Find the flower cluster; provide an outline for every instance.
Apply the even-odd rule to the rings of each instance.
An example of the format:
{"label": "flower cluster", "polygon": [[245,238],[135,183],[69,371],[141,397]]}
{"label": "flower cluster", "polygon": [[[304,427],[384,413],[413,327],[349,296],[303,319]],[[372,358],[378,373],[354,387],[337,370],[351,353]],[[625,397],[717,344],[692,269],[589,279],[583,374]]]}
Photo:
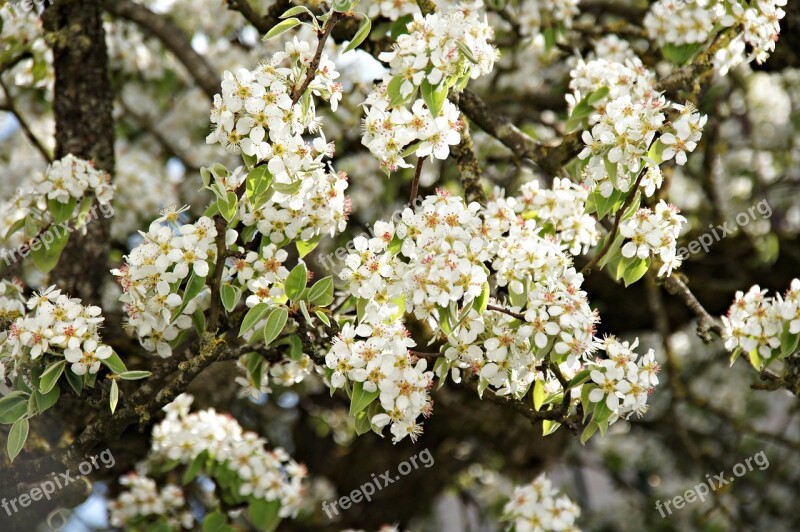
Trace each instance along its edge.
{"label": "flower cluster", "polygon": [[297,463],[280,447],[269,452],[265,450],[266,440],[254,433],[245,431],[232,417],[219,414],[212,409],[189,413],[193,397],[183,393],[164,408],[167,418],[154,428],[151,452],[154,456],[177,461],[188,466],[200,453],[205,453],[217,463],[217,473],[224,468],[237,476],[242,482],[236,495],[240,497],[252,497],[269,501],[279,501],[281,506],[279,513],[281,517],[296,516],[304,495],[303,481],[307,474],[305,467]]}
{"label": "flower cluster", "polygon": [[215,95],[211,118],[214,129],[207,139],[208,144],[219,143],[232,153],[243,153],[260,161],[268,161],[268,168],[278,182],[291,183],[299,177],[312,176],[324,166],[323,159],[332,155],[332,146],[328,145],[323,136],[316,137],[310,146],[302,136],[307,130],[312,133],[317,131],[320,123],[316,116],[313,95],[328,100],[334,112],[342,95],[342,86],[335,81],[339,75],[333,62],[323,53],[317,70],[304,95],[294,94],[303,81],[314,54],[309,42],[295,40],[286,43],[285,52],[276,53],[253,71],[241,68],[234,73],[225,70],[222,83],[222,94]]}
{"label": "flower cluster", "polygon": [[661,45],[668,43],[675,45],[702,43],[707,42],[716,24],[720,19],[717,7],[721,7],[722,2],[703,0],[659,0],[653,4],[644,19],[644,26],[649,37]]}
{"label": "flower cluster", "polygon": [[177,216],[180,211],[171,210],[155,220],[150,226],[148,232],[141,232],[144,241],[126,256],[126,263],[120,268],[111,271],[118,277],[124,292],[120,299],[125,305],[128,327],[137,334],[141,345],[146,349],[164,358],[172,355],[171,341],[176,339],[180,331],[192,327],[191,314],[198,309],[200,302],[197,294],[189,294],[190,300],[176,292],[178,288],[186,278],[205,278],[216,257],[215,239],[217,231],[212,220],[203,216],[194,224],[176,225]]}
{"label": "flower cluster", "polygon": [[644,20],[645,29],[649,37],[660,45],[694,45],[708,42],[717,27],[732,27],[742,25],[743,33],[735,38],[726,48],[725,54],[729,54],[726,69],[745,60],[745,47],[752,49],[751,58],[762,64],[774,49],[780,29],[779,21],[785,16],[785,12],[781,7],[786,5],[787,0],[759,0],[754,2],[744,3],[738,0],[659,0],[652,5]]}
{"label": "flower cluster", "polygon": [[109,503],[110,522],[113,527],[128,528],[149,523],[153,519],[164,522],[172,529],[191,529],[194,525],[194,519],[193,515],[186,505],[186,501],[182,489],[172,484],[166,484],[160,491],[154,479],[132,473],[120,478],[119,483],[127,489]]}
{"label": "flower cluster", "polygon": [[[497,197],[483,211],[477,203],[466,205],[462,199],[441,190],[419,202],[417,209],[405,208],[397,224],[378,222],[372,238],[358,237],[341,273],[351,295],[364,302],[363,324],[381,324],[375,331],[398,331],[397,319],[406,310],[425,320],[448,340],[441,351],[454,380],[459,381],[462,369],[480,377],[483,386],[492,386],[500,394],[524,395],[534,380],[549,378],[536,368],[552,350],[566,374],[574,374],[582,360],[596,348],[593,338],[597,317],[581,287],[584,278],[574,268],[555,232],[571,244],[576,240],[570,220],[575,214],[575,206],[567,203],[585,198],[585,191],[565,180],[558,183],[555,191],[539,191],[535,186],[527,185],[522,199]],[[334,387],[344,386],[347,379],[364,382],[363,361],[340,341],[329,354],[328,366],[334,371]],[[523,313],[524,321],[513,319],[511,315],[494,312],[482,314],[476,309],[487,304],[489,263],[500,288],[508,285],[513,313]],[[521,217],[514,212],[518,205],[538,212],[538,216]],[[373,342],[376,333],[365,327],[357,331],[370,336],[366,343]],[[407,345],[392,356],[404,356],[411,341],[406,339]],[[418,404],[414,412],[415,417],[423,405]],[[577,241],[585,244],[583,235]]]}
{"label": "flower cluster", "polygon": [[622,222],[619,229],[621,235],[628,240],[621,248],[622,257],[644,259],[657,256],[662,264],[658,276],[669,276],[672,270],[680,266],[682,259],[677,253],[677,240],[680,234],[681,226],[687,220],[678,213],[678,209],[662,200],[656,205],[655,210],[644,208],[640,209],[630,218]]}
{"label": "flower cluster", "polygon": [[725,348],[730,351],[740,350],[748,354],[756,352],[761,359],[768,360],[774,357],[776,350],[780,349],[782,355],[787,356],[793,354],[797,347],[797,336],[800,332],[800,280],[793,279],[788,290],[783,296],[765,297],[767,291],[762,289],[757,285],[751,287],[747,293],[736,292],[733,304],[728,311],[727,316],[723,316]]}
{"label": "flower cluster", "polygon": [[[693,152],[701,136],[707,117],[700,114],[689,102],[685,105],[673,104],[673,108],[679,112],[679,116],[670,124],[665,124],[667,103],[663,96],[644,102],[632,101],[630,97],[624,96],[608,103],[604,114],[596,116],[597,122],[590,131],[584,131],[582,137],[586,146],[578,156],[582,159],[589,159],[584,174],[591,184],[596,187],[604,198],[610,197],[617,190],[627,193],[643,166],[648,166],[643,170],[649,173],[654,161],[650,154],[651,145],[657,133],[662,133],[658,139],[662,160],[674,159],[680,166],[687,163],[687,152]],[[658,174],[651,173],[643,183],[647,192],[650,196],[662,179]]]}
{"label": "flower cluster", "polygon": [[598,58],[588,61],[580,59],[576,65],[570,72],[570,78],[569,88],[574,92],[566,96],[570,109],[574,108],[583,97],[603,87],[609,88],[609,94],[595,103],[594,107],[600,112],[607,103],[624,96],[629,96],[632,101],[643,102],[649,101],[658,96],[655,87],[655,76],[642,62],[638,57],[627,58],[622,62],[611,60],[607,56],[600,55],[598,50]]}
{"label": "flower cluster", "polygon": [[344,191],[348,186],[346,173],[331,171],[326,172],[322,167],[300,182],[297,191],[275,191],[271,198],[262,204],[257,206],[246,196],[241,199],[239,212],[242,223],[246,226],[256,226],[259,233],[268,237],[272,243],[282,246],[292,240],[301,239],[307,241],[325,234],[331,236],[345,229],[350,209],[349,199],[345,197]]}
{"label": "flower cluster", "polygon": [[379,59],[389,64],[392,76],[403,78],[398,91],[403,98],[410,97],[425,80],[434,87],[445,81],[466,76],[475,79],[492,71],[498,52],[490,43],[494,36],[493,28],[487,23],[485,16],[481,19],[479,10],[471,6],[461,8],[458,4],[455,9],[442,13],[434,13],[424,16],[417,13],[407,27],[408,32],[399,36],[391,51],[381,53]]}
{"label": "flower cluster", "polygon": [[566,246],[572,256],[587,252],[589,248],[597,243],[598,235],[595,219],[584,211],[589,192],[587,188],[573,183],[567,179],[555,178],[551,189],[540,188],[538,181],[531,181],[522,186],[514,209],[517,214],[535,219],[540,226],[547,226],[547,234],[552,234],[559,243]]}
{"label": "flower cluster", "polygon": [[603,346],[608,358],[591,362],[587,364],[591,369],[591,383],[583,385],[592,387],[587,397],[591,403],[604,403],[611,413],[607,418],[610,424],[622,417],[627,418],[633,413],[643,415],[648,409],[647,398],[659,381],[657,375],[661,368],[655,360],[655,352],[651,349],[641,357],[634,351],[638,344],[638,339],[631,344],[627,341],[621,342],[611,335],[604,340]]}
{"label": "flower cluster", "polygon": [[513,15],[518,22],[525,35],[534,35],[541,32],[543,28],[555,27],[560,24],[567,28],[571,28],[573,19],[579,14],[579,0],[534,0],[530,1],[519,2],[518,12]]}
{"label": "flower cluster", "polygon": [[[0,209],[3,213],[0,219],[0,239],[4,239],[19,229],[23,220],[30,219],[39,229],[52,222],[52,216],[48,215],[48,202],[73,206],[91,192],[102,205],[110,204],[114,194],[114,189],[110,183],[110,178],[107,173],[96,169],[92,162],[67,155],[61,159],[53,162],[44,173],[34,173],[30,184],[19,190],[12,199],[0,202]],[[23,242],[10,241],[9,244],[16,245]],[[24,236],[19,233],[16,238]],[[73,207],[76,211],[79,207]],[[28,237],[34,236],[28,233]]]}
{"label": "flower cluster", "polygon": [[417,419],[420,415],[430,415],[432,404],[428,391],[432,385],[433,373],[426,371],[427,365],[424,359],[416,360],[408,349],[415,345],[400,322],[383,323],[372,318],[357,325],[346,323],[326,356],[326,365],[331,370],[330,381],[334,388],[344,387],[349,380],[366,393],[379,392],[378,399],[381,410],[373,414],[369,421],[379,429],[389,424],[393,441],[397,442],[408,436],[414,441],[423,430]]}
{"label": "flower cluster", "polygon": [[230,279],[248,290],[250,294],[245,300],[247,307],[251,308],[261,303],[273,304],[279,298],[285,294],[281,286],[290,272],[283,265],[289,255],[285,250],[279,249],[273,244],[266,244],[259,253],[251,251],[242,257],[233,258],[223,272],[223,279]]}
{"label": "flower cluster", "polygon": [[444,102],[440,113],[436,118],[421,99],[417,99],[410,110],[404,106],[391,106],[387,84],[381,84],[372,91],[365,102],[365,113],[362,142],[381,163],[382,167],[389,171],[412,166],[404,160],[405,146],[416,145],[415,154],[420,157],[431,155],[435,158],[443,160],[450,155],[450,146],[457,145],[460,141],[459,131],[462,127],[458,109],[449,101]]}
{"label": "flower cluster", "polygon": [[28,360],[35,360],[46,355],[63,356],[66,361],[71,364],[71,370],[75,375],[96,374],[102,361],[112,356],[112,348],[102,343],[99,330],[104,319],[101,315],[101,309],[95,305],[84,306],[78,298],[70,298],[53,286],[31,296],[26,303],[28,312],[24,313],[19,304],[19,290],[11,284],[3,283],[3,307],[9,312],[8,316],[20,313],[25,314],[16,318],[7,330],[2,333],[2,342],[0,346],[0,357],[12,361],[16,364]]}
{"label": "flower cluster", "polygon": [[565,495],[560,495],[545,474],[542,474],[529,484],[515,487],[513,494],[503,508],[503,519],[512,522],[513,529],[518,532],[559,531],[578,531],[575,522],[580,515],[580,508],[570,499]]}
{"label": "flower cluster", "polygon": [[[449,88],[490,73],[499,52],[488,42],[493,38],[493,30],[484,17],[479,16],[483,2],[457,3],[443,11],[422,16],[417,12],[407,26],[407,33],[399,36],[391,51],[382,53],[379,58],[391,66],[383,83],[376,86],[366,100],[362,142],[380,160],[383,167],[390,171],[410,166],[403,158],[413,152],[420,157],[431,156],[438,159],[447,159],[451,146],[460,143],[459,132],[462,126],[457,108],[446,99]],[[403,150],[410,145],[409,153]]]}

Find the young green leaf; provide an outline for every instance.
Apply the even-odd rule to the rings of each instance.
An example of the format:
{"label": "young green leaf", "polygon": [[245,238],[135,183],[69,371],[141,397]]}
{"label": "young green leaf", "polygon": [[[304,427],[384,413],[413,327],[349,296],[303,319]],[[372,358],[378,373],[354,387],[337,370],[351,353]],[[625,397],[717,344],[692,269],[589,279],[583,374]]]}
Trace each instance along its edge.
{"label": "young green leaf", "polygon": [[153,373],[146,371],[136,370],[138,371],[127,371],[119,374],[119,378],[126,380],[139,380],[150,377]]}
{"label": "young green leaf", "polygon": [[282,331],[288,319],[288,309],[282,306],[271,309],[266,317],[266,322],[264,328],[264,343],[268,346]]}
{"label": "young green leaf", "polygon": [[27,418],[22,418],[17,420],[12,426],[8,436],[7,449],[9,460],[12,462],[22,449],[27,439],[29,431],[29,423]]}
{"label": "young green leaf", "polygon": [[269,30],[266,34],[261,40],[268,40],[276,37],[282,34],[296,26],[300,24],[299,20],[295,18],[289,18],[282,21]]}
{"label": "young green leaf", "polygon": [[240,327],[239,337],[243,336],[247,332],[258,322],[265,316],[270,309],[269,305],[266,303],[259,303],[248,311],[244,318]]}
{"label": "young green leaf", "polygon": [[370,32],[371,28],[371,20],[365,14],[363,20],[358,30],[351,41],[347,46],[343,52],[347,52],[356,48],[367,38]]}
{"label": "young green leaf", "polygon": [[118,404],[119,398],[119,389],[118,384],[116,379],[112,379],[112,382],[110,391],[109,404],[112,414],[114,413]]}
{"label": "young green leaf", "polygon": [[26,414],[29,395],[21,391],[14,391],[0,399],[0,424],[11,424],[15,422]]}
{"label": "young green leaf", "polygon": [[226,283],[221,286],[220,291],[220,295],[224,308],[231,313],[236,306],[242,294],[241,289],[235,286]]}
{"label": "young green leaf", "polygon": [[285,290],[287,297],[294,301],[298,300],[303,293],[306,287],[308,277],[308,273],[305,264],[301,262],[291,270],[285,282]]}
{"label": "young green leaf", "polygon": [[313,305],[320,306],[326,306],[332,304],[334,297],[334,286],[332,276],[328,276],[322,279],[321,279],[311,286],[306,297],[306,300]]}
{"label": "young green leaf", "polygon": [[46,394],[51,391],[56,384],[63,372],[66,364],[66,360],[61,360],[49,366],[41,375],[39,385],[39,391]]}
{"label": "young green leaf", "polygon": [[350,411],[350,415],[354,416],[361,412],[365,409],[380,395],[380,391],[376,389],[374,392],[369,392],[363,389],[363,383],[359,382],[355,382],[353,389],[353,393],[351,398]]}

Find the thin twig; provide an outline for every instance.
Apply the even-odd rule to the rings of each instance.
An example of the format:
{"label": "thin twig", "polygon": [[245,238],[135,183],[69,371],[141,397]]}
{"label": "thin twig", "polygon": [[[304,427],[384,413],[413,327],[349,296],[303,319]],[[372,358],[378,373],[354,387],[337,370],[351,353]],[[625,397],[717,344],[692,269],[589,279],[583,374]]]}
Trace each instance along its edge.
{"label": "thin twig", "polygon": [[314,56],[308,67],[306,78],[300,86],[293,91],[292,96],[292,103],[296,104],[302,96],[315,77],[317,69],[319,66],[325,43],[334,27],[338,21],[344,18],[345,14],[336,11],[332,11],[328,20],[318,38],[318,45]]}
{"label": "thin twig", "polygon": [[525,318],[523,314],[498,306],[489,304],[487,306],[487,310],[497,311],[508,315],[523,321],[525,321]]}
{"label": "thin twig", "polygon": [[10,91],[4,81],[0,77],[0,87],[3,89],[6,102],[2,109],[14,115],[25,135],[37,150],[49,164],[53,162],[53,158],[46,148],[35,135],[15,105]]}
{"label": "thin twig", "polygon": [[424,162],[426,158],[424,155],[423,157],[418,157],[416,165],[414,178],[411,185],[410,200],[412,204],[418,195],[418,190],[421,173]]}
{"label": "thin twig", "polygon": [[642,179],[645,174],[644,168],[639,174],[634,184],[630,190],[624,202],[618,211],[615,217],[612,229],[603,247],[587,265],[583,268],[581,272],[584,276],[588,276],[592,270],[607,253],[614,241],[622,218],[628,208],[635,197]]}

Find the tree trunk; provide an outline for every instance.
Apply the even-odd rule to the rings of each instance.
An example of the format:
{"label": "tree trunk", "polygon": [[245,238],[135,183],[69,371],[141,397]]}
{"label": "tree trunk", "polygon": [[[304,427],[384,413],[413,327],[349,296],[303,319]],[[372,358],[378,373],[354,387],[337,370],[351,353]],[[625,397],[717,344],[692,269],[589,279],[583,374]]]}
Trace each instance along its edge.
{"label": "tree trunk", "polygon": [[[42,14],[48,40],[53,50],[55,75],[54,100],[54,112],[56,124],[56,160],[69,154],[94,162],[96,168],[112,173],[114,168],[114,147],[113,96],[108,76],[108,60],[100,0],[57,0]],[[52,281],[72,296],[81,297],[86,303],[99,304],[102,281],[109,272],[106,262],[110,219],[99,217],[87,223],[85,235],[74,232],[56,268],[51,275]]]}

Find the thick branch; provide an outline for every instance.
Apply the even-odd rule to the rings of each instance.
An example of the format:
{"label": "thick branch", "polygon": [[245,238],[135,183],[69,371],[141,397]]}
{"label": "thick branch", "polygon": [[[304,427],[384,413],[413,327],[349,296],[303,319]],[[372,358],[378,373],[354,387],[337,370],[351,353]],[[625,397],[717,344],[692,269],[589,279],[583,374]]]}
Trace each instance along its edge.
{"label": "thick branch", "polygon": [[512,151],[520,159],[529,158],[542,168],[549,176],[555,175],[567,161],[576,156],[579,151],[580,145],[578,132],[570,133],[564,137],[561,144],[554,146],[542,144],[536,141],[523,132],[506,117],[489,108],[478,95],[467,89],[460,94],[459,104],[464,113],[487,133],[496,138]]}
{"label": "thick branch", "polygon": [[452,151],[455,157],[457,167],[460,174],[462,186],[464,190],[467,203],[475,201],[484,206],[486,205],[487,200],[481,180],[482,173],[476,156],[474,150],[474,146],[469,131],[469,125],[466,117],[462,112],[461,116],[462,128],[460,133],[461,137],[460,143],[452,147]]}
{"label": "thick branch", "polygon": [[192,47],[188,37],[181,29],[165,16],[157,14],[144,6],[127,0],[103,0],[104,9],[116,16],[134,23],[160,40],[176,57],[185,67],[188,73],[210,98],[219,92],[220,78],[204,57],[197,53]]}

